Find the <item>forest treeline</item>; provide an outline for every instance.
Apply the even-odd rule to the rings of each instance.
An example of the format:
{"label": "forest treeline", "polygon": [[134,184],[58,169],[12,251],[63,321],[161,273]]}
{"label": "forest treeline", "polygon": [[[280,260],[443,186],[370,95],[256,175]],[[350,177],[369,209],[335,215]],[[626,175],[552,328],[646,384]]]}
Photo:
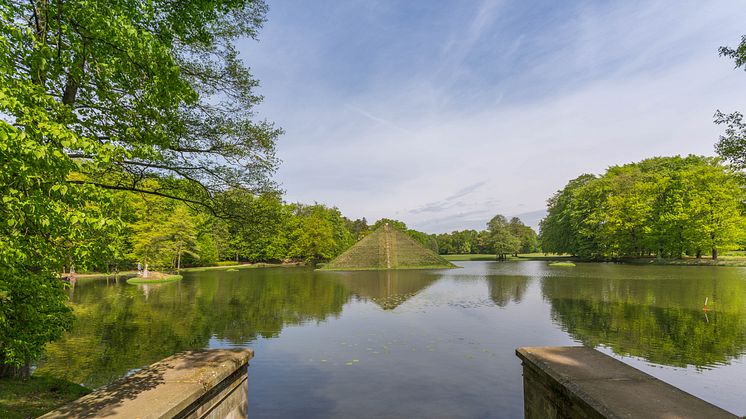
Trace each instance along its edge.
{"label": "forest treeline", "polygon": [[612,166],[601,176],[586,174],[572,180],[548,201],[548,213],[541,223],[541,247],[544,252],[565,253],[589,259],[601,259],[619,257],[655,257],[677,258],[687,255],[699,257],[707,253],[715,260],[720,250],[743,247],[744,241],[744,179],[741,173],[713,158],[690,155],[686,157],[658,157],[620,166]]}
{"label": "forest treeline", "polygon": [[[404,232],[425,247],[442,254],[465,253],[492,253],[500,256],[538,251],[538,235],[515,216],[509,221],[501,215],[494,217],[485,231],[467,230],[444,234],[429,234],[409,228],[403,221],[383,218],[370,225],[366,218],[352,219],[346,217],[336,208],[317,203],[311,205],[284,202],[281,194],[274,192],[256,194],[236,189],[222,192],[215,198],[220,211],[216,214],[199,205],[195,205],[185,201],[127,191],[117,192],[112,211],[122,222],[121,229],[111,230],[105,239],[110,249],[108,258],[94,259],[82,269],[102,271],[130,270],[139,263],[149,265],[150,269],[177,269],[190,266],[209,266],[224,262],[285,262],[289,261],[312,263],[330,260],[385,223]],[[64,271],[72,266],[63,266]]]}
{"label": "forest treeline", "polygon": [[123,223],[122,230],[113,231],[106,240],[112,249],[110,258],[87,268],[108,271],[130,269],[140,261],[158,269],[177,269],[187,266],[209,266],[221,262],[270,262],[299,261],[312,263],[330,260],[385,223],[404,232],[424,246],[441,254],[495,254],[497,258],[535,252],[567,254],[586,259],[604,259],[626,257],[651,257],[678,258],[685,255],[717,257],[719,251],[742,248],[746,242],[744,208],[744,178],[740,172],[711,157],[689,156],[685,157],[659,157],[610,168],[600,176],[585,174],[575,178],[548,200],[548,214],[541,222],[540,235],[516,217],[510,219],[498,214],[487,223],[485,231],[467,230],[438,234],[429,234],[409,228],[403,221],[383,218],[369,225],[367,218],[353,219],[344,216],[339,209],[321,204],[285,203],[279,193],[253,194],[243,190],[228,190],[216,198],[225,216],[219,216],[187,202],[128,191],[117,193],[118,212]]}

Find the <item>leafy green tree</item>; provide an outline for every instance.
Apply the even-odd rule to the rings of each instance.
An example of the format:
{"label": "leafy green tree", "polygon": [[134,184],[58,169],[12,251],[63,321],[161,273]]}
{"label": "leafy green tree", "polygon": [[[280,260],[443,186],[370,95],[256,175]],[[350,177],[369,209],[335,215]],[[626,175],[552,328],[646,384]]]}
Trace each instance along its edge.
{"label": "leafy green tree", "polygon": [[575,196],[582,186],[595,180],[595,175],[585,174],[571,181],[547,201],[547,215],[540,223],[541,234],[540,238],[542,251],[549,253],[565,253],[573,255],[577,255],[581,253],[580,225],[583,221],[582,216],[574,207],[577,200]]}
{"label": "leafy green tree", "polygon": [[[40,138],[54,138],[78,144],[86,143],[38,109],[27,111],[11,95],[10,72],[0,68],[0,114],[15,113],[14,125],[0,120],[0,161],[4,162],[0,175],[0,318],[0,375],[28,375],[30,362],[40,354],[45,343],[58,337],[69,327],[70,313],[65,305],[66,297],[57,274],[63,267],[85,269],[93,264],[107,259],[112,251],[106,238],[116,235],[118,226],[113,217],[115,213],[108,196],[98,189],[89,185],[69,184],[67,178],[76,165],[65,157],[53,141],[39,141]],[[29,88],[23,92],[35,97],[37,102],[54,105],[51,101],[35,96],[35,89]],[[4,65],[6,43],[0,40],[0,66]],[[26,126],[31,130],[22,130],[19,126]]]}
{"label": "leafy green tree", "polygon": [[412,229],[408,229],[406,232],[408,236],[412,238],[424,247],[429,249],[437,253],[438,251],[438,244],[436,236],[432,235]]}
{"label": "leafy green tree", "polygon": [[512,234],[510,229],[510,225],[506,218],[502,215],[498,214],[491,219],[488,223],[488,243],[492,250],[497,256],[501,260],[505,259],[507,255],[516,253],[519,250],[521,243],[520,239]]}
{"label": "leafy green tree", "polygon": [[182,256],[186,253],[195,258],[200,258],[196,252],[197,236],[197,223],[195,217],[190,214],[185,205],[177,205],[172,214],[168,219],[163,229],[166,234],[166,239],[173,261],[172,265],[177,271],[181,269]]}
{"label": "leafy green tree", "polygon": [[523,253],[532,253],[539,250],[539,246],[538,235],[531,227],[527,226],[517,217],[512,217],[509,223],[508,228],[512,235],[520,240],[520,245],[515,253],[516,257],[518,252]]}
{"label": "leafy green tree", "polygon": [[[716,150],[718,154],[739,168],[746,168],[746,124],[743,120],[743,115],[739,112],[735,112],[728,114],[721,112],[719,109],[715,114],[715,123],[726,127],[724,135],[721,135],[716,146]],[[741,39],[740,43],[736,48],[724,47],[719,48],[720,55],[733,59],[737,68],[742,68],[746,71],[746,34]]]}
{"label": "leafy green tree", "polygon": [[390,227],[399,230],[403,232],[407,232],[408,228],[404,222],[397,220],[390,219],[386,218],[378,219],[370,229],[374,231],[388,223]]}
{"label": "leafy green tree", "polygon": [[[120,1],[101,2],[80,0],[29,2],[10,0],[2,4],[3,72],[10,75],[5,86],[23,111],[37,110],[47,113],[77,136],[88,138],[88,147],[59,138],[54,141],[67,158],[92,163],[78,166],[79,171],[91,175],[74,181],[111,189],[139,190],[201,202],[227,186],[262,188],[267,186],[267,176],[275,167],[274,142],[279,132],[270,123],[252,121],[253,106],[262,98],[253,91],[257,84],[238,56],[233,41],[242,37],[255,38],[266,12],[266,6],[261,0],[184,0],[175,8],[171,1],[157,0],[144,3]],[[142,182],[151,177],[169,175],[187,182],[161,182],[157,190]],[[49,98],[47,105],[33,102],[39,97]],[[3,108],[4,113],[17,117],[18,111]]]}
{"label": "leafy green tree", "polygon": [[739,112],[734,112],[730,114],[726,114],[718,110],[715,115],[715,123],[719,125],[726,125],[725,134],[721,135],[715,147],[718,154],[738,168],[742,169],[746,168],[746,124],[743,120],[743,115]]}
{"label": "leafy green tree", "polygon": [[[82,267],[111,260],[113,231],[118,221],[107,190],[138,191],[208,206],[218,212],[211,200],[217,192],[230,186],[262,191],[273,186],[267,179],[276,166],[274,143],[280,131],[268,122],[252,122],[253,107],[261,98],[252,91],[257,84],[239,58],[232,41],[242,37],[254,38],[265,17],[266,5],[260,0],[188,0],[177,2],[158,0],[146,2],[69,0],[32,2],[9,0],[0,3],[0,151],[4,165],[2,184],[0,278],[3,300],[3,331],[0,342],[0,364],[19,368],[40,353],[42,343],[55,338],[65,329],[66,313],[61,285],[49,279],[65,266]],[[31,303],[33,296],[45,296],[46,304]],[[46,316],[47,326],[31,324]],[[27,309],[25,318],[10,315]],[[18,281],[18,277],[37,278],[33,282]],[[160,178],[155,189],[149,179]],[[16,289],[23,282],[26,290]],[[52,298],[49,289],[57,290]]]}
{"label": "leafy green tree", "polygon": [[475,230],[464,230],[462,231],[454,231],[450,233],[439,234],[436,237],[439,247],[439,252],[442,254],[472,254],[479,253],[478,236],[479,233]]}
{"label": "leafy green tree", "polygon": [[329,260],[340,254],[355,242],[346,226],[344,219],[337,208],[329,208],[319,204],[308,206],[294,204],[294,216],[291,220],[289,235],[290,246],[287,257],[313,262]]}
{"label": "leafy green tree", "polygon": [[716,159],[698,156],[649,158],[638,163],[612,167],[601,177],[585,176],[572,181],[549,201],[548,215],[542,222],[542,246],[545,251],[571,254],[586,258],[638,257],[652,255],[659,257],[679,258],[686,254],[700,256],[704,252],[710,252],[713,259],[717,259],[718,249],[736,246],[743,239],[742,228],[744,221],[742,204],[744,197],[742,177]]}
{"label": "leafy green tree", "polygon": [[146,204],[143,204],[139,220],[133,225],[133,257],[139,262],[150,265],[150,268],[167,268],[180,269],[182,256],[188,254],[194,258],[200,258],[196,251],[198,220],[182,202],[157,198]]}
{"label": "leafy green tree", "polygon": [[696,251],[696,256],[700,256],[703,250],[710,252],[712,259],[717,259],[719,249],[730,246],[741,241],[744,235],[745,220],[742,211],[742,203],[744,199],[743,183],[739,177],[729,169],[719,165],[716,160],[708,159],[705,164],[692,167],[688,173],[689,182],[687,187],[693,192],[689,204],[690,214],[689,221],[685,233],[690,248]]}
{"label": "leafy green tree", "polygon": [[251,262],[264,261],[280,261],[288,257],[288,236],[291,228],[290,223],[293,209],[289,206],[283,204],[280,196],[275,193],[267,193],[256,195],[241,189],[234,189],[224,192],[220,197],[222,207],[228,209],[228,213],[232,214],[230,218],[223,220],[216,220],[213,226],[219,246],[222,259],[246,260]]}
{"label": "leafy green tree", "polygon": [[359,240],[365,237],[371,230],[370,225],[369,227],[365,216],[361,219],[350,220],[345,217],[345,222],[348,229],[355,240]]}

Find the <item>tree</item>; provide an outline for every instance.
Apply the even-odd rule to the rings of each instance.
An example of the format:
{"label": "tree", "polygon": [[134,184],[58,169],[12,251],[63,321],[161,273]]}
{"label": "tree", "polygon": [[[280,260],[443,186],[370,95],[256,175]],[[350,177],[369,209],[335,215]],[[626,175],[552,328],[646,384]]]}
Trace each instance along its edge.
{"label": "tree", "polygon": [[346,226],[343,218],[337,208],[329,208],[319,204],[308,206],[293,204],[294,216],[290,222],[289,240],[291,244],[288,253],[288,257],[314,262],[332,259],[354,244],[354,240]]}
{"label": "tree", "polygon": [[[217,192],[228,187],[264,188],[268,186],[267,176],[275,167],[274,142],[279,132],[270,123],[252,121],[253,106],[262,98],[253,93],[257,83],[239,58],[232,41],[241,37],[255,38],[266,12],[266,5],[260,0],[195,0],[179,2],[177,8],[171,1],[159,0],[144,3],[119,1],[99,2],[69,0],[32,2],[8,1],[2,6],[3,70],[10,75],[6,81],[9,95],[18,101],[20,110],[46,112],[77,136],[89,139],[85,145],[52,138],[66,157],[78,161],[79,171],[91,175],[74,181],[111,189],[140,190],[202,203]],[[150,177],[166,175],[188,182],[161,182],[158,189],[150,189],[142,182]],[[33,102],[40,96],[50,99],[45,106]],[[17,109],[3,109],[12,116],[18,118]],[[20,128],[27,132],[30,127],[25,122]]]}
{"label": "tree", "polygon": [[520,245],[515,254],[516,257],[518,252],[523,253],[532,253],[538,250],[539,247],[538,236],[534,230],[530,227],[525,225],[518,217],[512,217],[509,223],[508,228],[513,236],[519,239]]}
{"label": "tree", "polygon": [[[280,132],[270,122],[252,122],[252,108],[261,98],[252,91],[257,84],[239,58],[232,41],[240,37],[254,38],[265,17],[266,5],[260,0],[197,0],[177,2],[157,0],[147,2],[66,0],[26,1],[10,0],[0,3],[0,151],[3,163],[1,190],[0,294],[3,300],[0,340],[0,365],[22,367],[39,354],[44,343],[57,337],[66,327],[68,316],[60,283],[52,278],[65,266],[81,267],[110,260],[113,249],[108,240],[120,224],[108,190],[126,190],[173,198],[219,211],[211,199],[219,192],[230,186],[262,191],[273,186],[267,178],[275,168],[274,143]],[[46,304],[33,303],[41,295]],[[46,318],[44,326],[34,323]]]}
{"label": "tree", "polygon": [[436,253],[438,252],[438,248],[439,246],[437,240],[436,235],[432,234],[428,234],[417,230],[409,229],[405,231],[406,234],[417,242],[424,247],[431,250]]}
{"label": "tree", "polygon": [[689,206],[691,213],[686,232],[688,240],[699,258],[703,250],[710,252],[712,259],[717,259],[719,248],[731,246],[743,239],[744,223],[744,218],[742,214],[742,203],[744,199],[743,185],[740,179],[729,169],[722,166],[715,160],[710,159],[704,164],[691,168],[687,175],[690,180],[688,187],[693,191]]}
{"label": "tree", "polygon": [[506,218],[502,215],[498,214],[491,219],[488,223],[488,242],[492,250],[492,252],[496,254],[498,259],[503,260],[505,259],[507,255],[516,253],[520,247],[520,239],[516,237],[511,233],[509,224]]}
{"label": "tree", "polygon": [[560,191],[550,198],[547,203],[547,216],[540,222],[541,242],[541,247],[544,252],[551,253],[565,253],[577,256],[581,251],[581,239],[579,235],[579,227],[583,219],[579,217],[579,212],[574,209],[576,191],[584,185],[594,181],[596,176],[588,174],[584,174],[572,180]]}
{"label": "tree", "polygon": [[612,167],[600,177],[586,176],[573,180],[550,200],[547,217],[541,222],[542,247],[547,251],[569,253],[586,258],[640,257],[653,254],[660,258],[666,257],[679,258],[686,254],[701,256],[703,251],[709,251],[716,260],[719,248],[736,246],[743,239],[742,228],[745,219],[742,206],[744,197],[743,178],[731,168],[722,165],[718,159],[698,156],[649,158],[638,163]]}
{"label": "tree", "polygon": [[369,226],[365,217],[361,219],[352,220],[345,218],[345,223],[348,229],[355,240],[360,240],[366,236],[371,231]]}
{"label": "tree", "polygon": [[280,261],[288,257],[288,238],[290,227],[289,223],[292,216],[293,209],[283,204],[281,197],[278,193],[267,193],[256,195],[242,189],[231,189],[220,195],[221,206],[227,209],[232,216],[229,220],[215,220],[215,231],[218,236],[223,259],[247,260],[251,262],[264,261]]}
{"label": "tree", "polygon": [[[726,125],[725,135],[721,135],[715,149],[719,155],[739,168],[742,169],[746,168],[746,123],[743,122],[743,115],[739,112],[734,112],[727,115],[719,110],[715,114],[715,123],[719,125]],[[733,59],[735,62],[735,68],[742,68],[746,71],[746,34],[741,39],[740,44],[735,49],[728,47],[720,47],[719,51],[720,55]]]}
{"label": "tree", "polygon": [[374,231],[383,226],[387,224],[392,228],[399,230],[403,232],[407,232],[408,228],[404,222],[397,220],[390,219],[386,218],[382,218],[375,222],[371,229]]}

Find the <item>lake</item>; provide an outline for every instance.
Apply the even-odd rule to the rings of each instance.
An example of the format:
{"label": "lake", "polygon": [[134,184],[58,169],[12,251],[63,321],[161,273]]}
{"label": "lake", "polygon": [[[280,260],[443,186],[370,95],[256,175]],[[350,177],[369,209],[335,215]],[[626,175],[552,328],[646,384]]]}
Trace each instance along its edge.
{"label": "lake", "polygon": [[[216,270],[186,273],[180,282],[157,285],[129,285],[123,280],[81,280],[69,291],[77,318],[74,328],[64,339],[50,345],[36,372],[50,373],[92,387],[101,386],[144,366],[186,349],[249,346],[256,351],[249,369],[249,414],[253,417],[468,417],[523,417],[522,369],[514,350],[519,346],[588,345],[736,414],[746,416],[746,268],[636,265],[580,264],[575,267],[553,267],[542,261],[520,262],[456,262],[462,269],[417,271],[318,272],[303,268],[257,268],[231,272]],[[710,311],[702,311],[706,297]]]}

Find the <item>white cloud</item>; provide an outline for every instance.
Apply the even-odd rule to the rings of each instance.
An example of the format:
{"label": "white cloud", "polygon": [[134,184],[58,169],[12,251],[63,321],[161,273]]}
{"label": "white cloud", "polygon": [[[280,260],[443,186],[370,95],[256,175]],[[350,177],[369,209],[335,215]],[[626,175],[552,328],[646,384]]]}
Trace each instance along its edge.
{"label": "white cloud", "polygon": [[[586,172],[599,173],[610,165],[622,164],[657,155],[711,154],[720,129],[711,123],[715,109],[746,109],[742,94],[746,89],[746,75],[732,70],[732,64],[717,57],[717,46],[737,41],[746,13],[734,13],[734,3],[706,4],[690,10],[678,3],[656,3],[643,7],[638,3],[599,10],[586,6],[573,21],[562,21],[538,34],[512,34],[498,50],[513,58],[527,45],[549,37],[566,47],[543,54],[527,51],[529,67],[516,68],[507,80],[492,82],[485,78],[481,90],[467,92],[422,67],[414,78],[411,73],[376,74],[373,83],[353,90],[333,90],[333,79],[323,88],[308,80],[297,62],[278,78],[270,73],[257,72],[266,87],[267,103],[262,112],[288,130],[278,146],[283,163],[278,175],[291,201],[320,202],[338,206],[348,217],[400,218],[410,226],[430,232],[482,227],[493,214],[533,213],[543,208],[545,200],[572,178]],[[460,44],[471,51],[480,42],[501,8],[484,6],[461,39],[452,32],[446,52]],[[463,53],[449,52],[445,58],[458,64],[453,72],[471,71]],[[279,68],[289,57],[283,53],[266,53],[264,60]],[[310,67],[323,66],[316,57],[300,54]],[[279,78],[286,86],[273,84]]]}

